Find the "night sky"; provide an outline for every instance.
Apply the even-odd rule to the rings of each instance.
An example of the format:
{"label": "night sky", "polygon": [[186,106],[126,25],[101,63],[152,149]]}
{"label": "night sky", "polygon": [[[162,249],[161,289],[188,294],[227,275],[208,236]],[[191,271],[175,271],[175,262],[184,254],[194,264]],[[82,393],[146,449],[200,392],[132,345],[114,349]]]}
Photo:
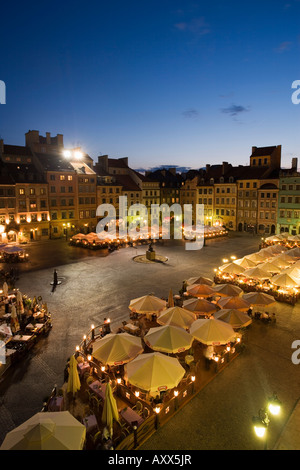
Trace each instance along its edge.
{"label": "night sky", "polygon": [[63,133],[66,147],[80,146],[95,159],[102,154],[109,154],[112,158],[127,157],[132,168],[149,168],[161,165],[174,165],[199,168],[208,163],[248,164],[252,146],[282,145],[282,165],[289,167],[293,156],[299,156],[300,106],[292,103],[292,82],[300,79],[300,0],[224,1],[155,0],[149,1],[54,1],[50,2],[3,2],[1,9],[0,46],[0,79],[6,83],[6,105],[0,105],[0,134],[6,144],[24,145],[26,131],[37,128],[42,135]]}

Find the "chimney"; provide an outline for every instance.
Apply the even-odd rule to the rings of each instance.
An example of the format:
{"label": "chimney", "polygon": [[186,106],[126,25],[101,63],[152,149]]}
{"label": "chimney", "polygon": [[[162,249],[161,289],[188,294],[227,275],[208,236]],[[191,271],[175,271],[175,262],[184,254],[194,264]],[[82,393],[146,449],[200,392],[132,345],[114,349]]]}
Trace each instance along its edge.
{"label": "chimney", "polygon": [[46,132],[46,141],[47,145],[50,145],[51,143],[51,139],[50,134],[51,136],[50,132]]}
{"label": "chimney", "polygon": [[[299,158],[295,157],[293,158],[292,159],[292,164],[291,169],[295,171],[297,171],[298,165],[298,159]],[[0,148],[1,146],[1,140],[0,142]]]}
{"label": "chimney", "polygon": [[168,169],[171,174],[175,176],[176,174],[176,167],[172,167],[168,168]]}
{"label": "chimney", "polygon": [[228,162],[222,162],[222,176],[223,174],[224,176],[227,171],[229,167],[229,166]]}
{"label": "chimney", "polygon": [[210,168],[211,165],[210,164],[206,164],[206,171],[208,172]]}
{"label": "chimney", "polygon": [[3,139],[0,139],[0,155],[2,155],[4,151],[4,143]]}

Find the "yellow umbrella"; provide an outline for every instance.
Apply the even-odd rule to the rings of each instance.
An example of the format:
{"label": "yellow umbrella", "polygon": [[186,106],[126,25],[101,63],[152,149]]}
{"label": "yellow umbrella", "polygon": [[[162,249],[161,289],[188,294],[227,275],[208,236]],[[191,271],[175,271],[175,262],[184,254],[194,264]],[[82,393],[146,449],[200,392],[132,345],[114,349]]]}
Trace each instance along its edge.
{"label": "yellow umbrella", "polygon": [[219,345],[226,344],[231,341],[235,340],[236,334],[232,326],[228,324],[223,321],[213,318],[207,319],[199,319],[195,321],[191,327],[190,332],[193,337],[200,342],[207,345]]}
{"label": "yellow umbrella", "polygon": [[129,305],[129,309],[135,312],[147,315],[161,312],[165,307],[166,309],[166,301],[157,297],[153,295],[147,295],[131,300]]}
{"label": "yellow umbrella", "polygon": [[161,325],[168,325],[177,326],[185,329],[189,329],[191,325],[196,319],[196,315],[190,311],[184,308],[176,306],[168,309],[162,312],[157,319],[157,323]]}
{"label": "yellow umbrella", "polygon": [[251,260],[246,258],[247,257],[243,257],[243,258],[238,259],[234,261],[234,263],[240,266],[241,266],[246,269],[249,268],[256,266],[256,264],[255,262]]}
{"label": "yellow umbrella", "polygon": [[233,262],[231,263],[225,264],[220,267],[219,270],[225,273],[232,274],[241,274],[245,269],[244,267]]}
{"label": "yellow umbrella", "polygon": [[168,307],[171,308],[169,307],[174,307],[174,300],[172,290],[171,288],[169,292],[168,303]]}
{"label": "yellow umbrella", "polygon": [[142,348],[141,338],[132,335],[127,333],[113,334],[112,333],[107,335],[102,338],[95,341],[93,345],[93,356],[102,363],[112,366],[119,365],[123,364],[135,358],[139,354],[143,352],[143,346]]}
{"label": "yellow umbrella", "polygon": [[205,299],[190,299],[185,301],[184,300],[183,307],[186,309],[196,314],[212,314],[218,310],[217,306],[213,303],[208,301]]}
{"label": "yellow umbrella", "polygon": [[248,269],[245,270],[242,275],[244,276],[242,277],[261,279],[268,279],[270,276],[269,272],[259,266],[256,266],[256,267]]}
{"label": "yellow umbrella", "polygon": [[260,265],[261,269],[268,272],[269,273],[279,273],[281,269],[280,268],[280,267],[275,265],[270,261],[268,262],[266,262]]}
{"label": "yellow umbrella", "polygon": [[113,420],[117,421],[118,423],[119,419],[119,414],[118,412],[116,400],[113,395],[111,387],[109,381],[106,385],[105,398],[102,415],[102,423],[105,424],[110,433],[110,437],[112,437],[113,433]]}
{"label": "yellow umbrella", "polygon": [[288,287],[286,288],[299,287],[300,285],[300,279],[299,281],[290,274],[284,273],[280,274],[279,274],[271,278],[271,282],[276,285],[280,287]]}
{"label": "yellow umbrella", "polygon": [[218,301],[218,305],[223,309],[235,309],[239,310],[246,311],[249,309],[250,304],[246,300],[242,298],[237,296],[234,297],[230,296],[232,297],[227,297],[223,298]]}
{"label": "yellow umbrella", "polygon": [[202,284],[209,285],[209,286],[213,285],[213,280],[210,279],[205,277],[200,276],[198,277],[194,277],[190,278],[186,281],[188,285],[197,284]]}
{"label": "yellow umbrella", "polygon": [[86,432],[85,426],[77,420],[67,411],[61,411],[59,412],[41,412],[36,414],[19,426],[7,434],[1,446],[0,450],[82,450],[85,442]]}
{"label": "yellow umbrella", "polygon": [[151,328],[148,332],[144,337],[145,342],[150,348],[154,350],[173,354],[182,352],[190,348],[193,341],[193,337],[182,328],[170,325],[162,326]]}
{"label": "yellow umbrella", "polygon": [[274,297],[268,294],[261,292],[251,292],[244,295],[243,294],[243,299],[245,299],[250,305],[261,306],[266,306],[271,305],[276,303]]}
{"label": "yellow umbrella", "polygon": [[152,353],[144,353],[129,363],[124,366],[125,376],[128,382],[142,390],[147,391],[155,395],[161,391],[171,389],[177,386],[185,374],[185,370],[181,365],[177,359],[158,352]]}
{"label": "yellow umbrella", "polygon": [[80,391],[81,385],[81,384],[77,367],[77,362],[74,355],[72,355],[70,359],[69,368],[69,373],[67,387],[67,393],[73,393],[73,397],[79,389]]}
{"label": "yellow umbrella", "polygon": [[236,296],[240,295],[243,291],[242,289],[237,286],[231,284],[225,283],[227,284],[218,284],[213,287],[214,292],[219,295],[222,296]]}
{"label": "yellow umbrella", "polygon": [[247,314],[236,309],[223,309],[219,311],[213,316],[217,319],[225,322],[231,325],[234,329],[236,328],[240,328],[245,327],[251,324],[252,320]]}
{"label": "yellow umbrella", "polygon": [[207,285],[203,284],[193,284],[187,287],[187,293],[195,297],[206,297],[210,296],[215,293],[214,292],[213,288]]}

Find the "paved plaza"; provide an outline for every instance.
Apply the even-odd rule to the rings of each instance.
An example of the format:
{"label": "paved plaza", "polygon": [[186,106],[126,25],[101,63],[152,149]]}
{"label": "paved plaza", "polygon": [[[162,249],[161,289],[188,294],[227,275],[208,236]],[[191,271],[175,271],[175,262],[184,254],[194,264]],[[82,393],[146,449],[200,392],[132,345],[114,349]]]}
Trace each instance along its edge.
{"label": "paved plaza", "polygon": [[[53,327],[48,337],[43,338],[22,362],[14,367],[0,385],[0,442],[4,439],[7,432],[23,422],[41,409],[45,398],[49,396],[54,384],[63,384],[63,371],[67,360],[92,324],[100,325],[105,317],[110,317],[113,332],[125,320],[129,318],[128,306],[131,299],[150,293],[167,298],[170,288],[177,295],[184,279],[199,275],[212,278],[214,274],[213,269],[223,264],[222,259],[234,255],[240,257],[258,250],[260,238],[256,236],[232,233],[228,238],[212,240],[200,251],[186,251],[182,241],[159,243],[153,246],[161,256],[168,258],[166,263],[147,264],[133,262],[134,257],[145,253],[147,247],[143,245],[132,248],[124,248],[101,258],[98,252],[89,252],[81,248],[71,247],[63,240],[46,242],[29,245],[30,261],[29,271],[23,266],[16,287],[31,297],[41,295],[52,315]],[[276,324],[265,324],[255,319],[246,334],[244,352],[147,441],[141,448],[154,450],[239,449],[262,449],[263,445],[254,435],[251,419],[265,404],[268,397],[275,391],[282,402],[282,415],[271,422],[269,429],[269,449],[274,446],[300,395],[300,366],[294,365],[291,360],[293,340],[300,339],[300,313],[299,304],[294,307],[279,303],[275,308],[277,319]],[[55,267],[62,282],[52,294],[50,289]]]}

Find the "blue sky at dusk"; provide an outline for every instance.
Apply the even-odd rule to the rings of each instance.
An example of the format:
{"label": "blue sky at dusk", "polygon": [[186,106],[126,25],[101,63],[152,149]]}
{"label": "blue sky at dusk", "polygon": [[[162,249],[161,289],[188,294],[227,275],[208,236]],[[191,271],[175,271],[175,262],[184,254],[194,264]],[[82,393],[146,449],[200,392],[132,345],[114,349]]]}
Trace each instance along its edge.
{"label": "blue sky at dusk", "polygon": [[0,134],[5,143],[24,145],[26,131],[37,128],[42,135],[63,133],[66,147],[80,146],[95,159],[102,153],[115,158],[127,156],[132,168],[148,168],[160,165],[174,165],[198,168],[210,163],[248,164],[252,146],[282,145],[282,165],[289,167],[292,157],[299,155],[300,105],[291,103],[292,81],[300,79],[300,0],[272,1],[198,1],[166,0],[59,2],[5,2],[1,9],[0,49],[1,53],[0,77],[6,84],[6,105],[0,105]]}

